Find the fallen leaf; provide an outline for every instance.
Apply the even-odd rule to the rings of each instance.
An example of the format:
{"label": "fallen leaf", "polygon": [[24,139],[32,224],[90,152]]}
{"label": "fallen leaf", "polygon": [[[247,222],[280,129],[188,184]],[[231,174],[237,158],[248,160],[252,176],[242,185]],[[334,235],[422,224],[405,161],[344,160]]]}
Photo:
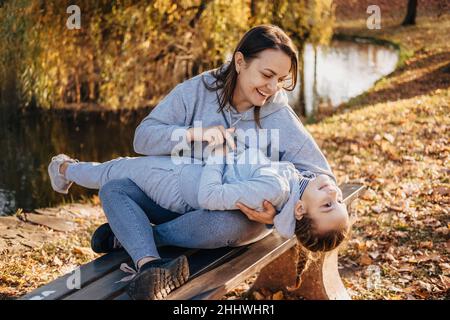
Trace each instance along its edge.
{"label": "fallen leaf", "polygon": [[372,259],[376,259],[379,255],[379,252],[377,251],[372,251],[374,252],[370,252],[369,255]]}
{"label": "fallen leaf", "polygon": [[425,289],[426,291],[431,293],[432,291],[432,285],[423,281],[419,280],[418,283],[422,289]]}
{"label": "fallen leaf", "polygon": [[419,247],[422,248],[432,249],[433,247],[433,242],[431,241],[423,241],[419,243]]}
{"label": "fallen leaf", "polygon": [[449,231],[449,228],[444,226],[445,227],[440,227],[435,230],[436,233],[441,234],[445,236],[448,235]]}
{"label": "fallen leaf", "polygon": [[450,264],[448,263],[440,263],[439,265],[442,270],[444,275],[449,275],[450,273]]}
{"label": "fallen leaf", "polygon": [[92,253],[93,253],[91,249],[86,247],[75,247],[72,249],[72,253],[78,255],[92,255]]}
{"label": "fallen leaf", "polygon": [[377,199],[377,195],[375,191],[371,189],[367,189],[361,196],[361,199],[366,200],[372,201]]}
{"label": "fallen leaf", "polygon": [[443,275],[438,276],[440,277],[442,283],[446,289],[447,290],[449,290],[450,288],[450,277]]}
{"label": "fallen leaf", "polygon": [[63,264],[63,262],[57,257],[59,256],[55,256],[53,260],[53,264],[57,266],[62,266]]}
{"label": "fallen leaf", "polygon": [[360,257],[359,262],[360,264],[365,265],[367,266],[372,264],[372,260],[368,254],[364,254]]}
{"label": "fallen leaf", "polygon": [[397,259],[390,253],[386,253],[385,255],[384,253],[384,258],[393,262],[397,262]]}
{"label": "fallen leaf", "polygon": [[383,206],[379,204],[377,205],[375,205],[371,207],[371,210],[378,214],[382,212],[383,208]]}
{"label": "fallen leaf", "polygon": [[262,294],[257,291],[254,291],[253,293],[253,297],[257,300],[265,300],[265,298]]}
{"label": "fallen leaf", "polygon": [[279,292],[274,293],[272,297],[272,300],[282,300],[284,299],[284,295],[282,291],[277,291]]}
{"label": "fallen leaf", "polygon": [[450,195],[450,187],[444,186],[437,186],[433,188],[433,193],[443,196],[447,196]]}
{"label": "fallen leaf", "polygon": [[397,271],[402,272],[412,272],[415,268],[412,266],[408,264],[402,264],[397,270]]}
{"label": "fallen leaf", "polygon": [[405,200],[402,200],[395,203],[393,203],[387,206],[388,208],[393,210],[397,212],[402,212],[406,211],[409,207],[409,201]]}
{"label": "fallen leaf", "polygon": [[388,133],[384,133],[383,136],[383,138],[390,142],[391,143],[393,143],[395,139],[394,136]]}

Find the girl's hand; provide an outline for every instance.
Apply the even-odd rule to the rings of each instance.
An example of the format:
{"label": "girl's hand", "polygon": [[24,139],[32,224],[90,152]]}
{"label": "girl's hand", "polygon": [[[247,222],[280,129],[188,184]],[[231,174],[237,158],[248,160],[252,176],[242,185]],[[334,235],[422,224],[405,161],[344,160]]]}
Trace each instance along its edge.
{"label": "girl's hand", "polygon": [[187,138],[188,142],[197,141],[207,141],[210,147],[214,147],[225,144],[224,142],[235,151],[236,146],[232,134],[235,130],[235,128],[226,129],[221,125],[219,126],[215,126],[204,128],[192,128],[188,129],[187,134]]}
{"label": "girl's hand", "polygon": [[236,205],[250,220],[258,222],[265,224],[272,224],[274,223],[274,219],[276,212],[276,210],[272,203],[266,200],[263,203],[264,210],[262,211],[257,211],[248,207],[241,203],[240,202],[236,203]]}

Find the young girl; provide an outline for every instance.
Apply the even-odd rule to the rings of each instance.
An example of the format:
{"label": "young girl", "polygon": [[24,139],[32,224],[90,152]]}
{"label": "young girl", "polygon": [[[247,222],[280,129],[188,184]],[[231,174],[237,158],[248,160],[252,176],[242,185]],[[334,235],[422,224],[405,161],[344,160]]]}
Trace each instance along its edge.
{"label": "young girl", "polygon": [[[319,242],[331,234],[340,239],[335,241],[333,248],[341,241],[348,227],[348,216],[346,205],[342,203],[342,193],[333,180],[326,175],[315,175],[310,172],[300,173],[291,162],[272,162],[258,149],[244,149],[238,156],[233,152],[225,153],[221,147],[215,149],[204,163],[192,158],[173,158],[169,156],[155,156],[118,158],[104,163],[90,162],[79,162],[64,155],[54,156],[49,166],[49,173],[53,190],[66,194],[73,182],[87,188],[99,189],[110,180],[115,179],[129,178],[161,207],[182,214],[198,209],[219,210],[238,210],[237,203],[241,203],[256,210],[262,210],[261,204],[266,200],[272,203],[278,212],[274,219],[275,229],[285,238],[293,237],[297,222],[305,218],[312,221],[310,233],[317,235]],[[314,247],[324,249],[325,245],[316,243]]]}

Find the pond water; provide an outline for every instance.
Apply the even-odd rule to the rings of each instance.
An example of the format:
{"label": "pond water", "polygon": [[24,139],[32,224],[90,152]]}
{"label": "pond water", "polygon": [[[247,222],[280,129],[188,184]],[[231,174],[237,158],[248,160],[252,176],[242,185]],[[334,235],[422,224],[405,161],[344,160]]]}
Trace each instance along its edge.
{"label": "pond water", "polygon": [[[135,129],[143,117],[148,114],[149,110],[142,110],[132,113],[80,113],[76,115],[65,112],[38,112],[20,116],[9,114],[7,119],[0,120],[0,215],[13,214],[17,209],[32,210],[36,208],[56,205],[96,194],[96,190],[89,191],[73,185],[69,195],[62,195],[52,191],[48,178],[47,166],[52,156],[58,153],[64,153],[95,161],[104,161],[120,156],[135,156],[132,145]],[[372,86],[374,82],[394,69],[398,58],[397,52],[393,49],[372,44],[334,41],[330,48],[319,47],[315,50],[307,45],[305,49],[305,103],[308,114],[322,106],[334,107],[363,92]],[[293,92],[289,93],[292,105],[298,101],[299,86]]]}
{"label": "pond water", "polygon": [[69,155],[78,156],[82,159],[91,159],[95,161],[104,161],[121,156],[134,156],[132,144],[135,129],[144,116],[148,114],[149,110],[143,110],[138,113],[121,116],[111,113],[102,114],[98,113],[82,113],[77,115],[60,112],[38,112],[18,117],[14,116],[10,117],[0,125],[0,150],[2,150],[0,160],[0,215],[13,213],[19,208],[30,210],[41,207],[49,206],[80,199],[84,196],[88,196],[98,193],[77,186],[73,186],[69,195],[62,195],[54,192],[51,188],[47,172],[47,166],[52,156],[58,153],[65,153]]}
{"label": "pond water", "polygon": [[[371,88],[377,80],[393,71],[398,61],[398,52],[393,48],[365,42],[341,41],[335,40],[327,47],[319,46],[315,49],[312,45],[306,44],[304,52],[304,78],[305,84],[304,88],[305,110],[307,115],[311,115],[315,112],[334,108]],[[300,81],[295,89],[288,94],[292,106],[297,106],[300,93]]]}

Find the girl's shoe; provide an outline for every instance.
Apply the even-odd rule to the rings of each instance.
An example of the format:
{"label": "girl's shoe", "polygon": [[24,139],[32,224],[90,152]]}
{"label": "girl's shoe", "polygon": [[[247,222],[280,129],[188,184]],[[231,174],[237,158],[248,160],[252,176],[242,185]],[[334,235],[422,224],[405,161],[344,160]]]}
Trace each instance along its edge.
{"label": "girl's shoe", "polygon": [[48,167],[48,172],[53,190],[60,193],[67,194],[69,189],[73,182],[66,179],[60,172],[60,167],[64,162],[75,163],[79,161],[74,159],[73,159],[64,154],[60,154],[53,157]]}

